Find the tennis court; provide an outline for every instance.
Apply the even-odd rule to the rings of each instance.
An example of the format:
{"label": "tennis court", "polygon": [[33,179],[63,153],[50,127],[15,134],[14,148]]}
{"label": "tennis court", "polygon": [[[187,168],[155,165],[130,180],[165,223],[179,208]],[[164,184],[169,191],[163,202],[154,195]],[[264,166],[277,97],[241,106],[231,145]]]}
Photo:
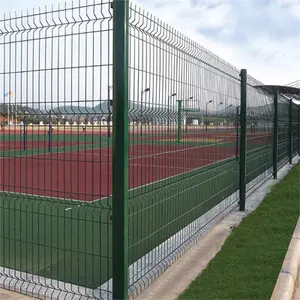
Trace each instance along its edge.
{"label": "tennis court", "polygon": [[[20,156],[13,150],[10,156],[0,158],[0,170],[1,196],[3,208],[2,247],[3,253],[1,265],[14,269],[76,284],[95,288],[110,278],[111,265],[107,263],[107,257],[111,257],[111,213],[112,205],[110,196],[112,192],[112,153],[110,147],[102,147],[98,140],[93,144],[84,144],[85,148],[78,150],[79,145],[70,148],[70,142],[52,143],[51,153],[47,152],[47,144],[40,140],[40,154],[28,150]],[[150,218],[146,212],[155,213],[160,205],[154,206],[153,200],[159,202],[161,187],[168,186],[169,201],[179,201],[182,197],[176,184],[180,180],[185,188],[198,180],[203,167],[221,160],[225,160],[235,155],[234,149],[217,145],[209,148],[205,145],[199,146],[164,143],[149,145],[130,145],[129,158],[129,180],[132,201],[130,206],[132,215],[130,224],[134,227],[141,218],[148,220],[148,225],[139,230],[133,229],[131,257],[132,263],[160,242],[171,233],[165,227],[159,239],[145,240],[153,230],[157,230],[167,222],[168,205],[163,205],[160,210],[161,217]],[[66,263],[78,260],[78,265],[66,272],[61,262]],[[178,208],[172,212],[179,217],[181,213]],[[14,140],[9,143],[22,142],[13,135]],[[37,138],[42,139],[43,135],[34,135],[35,143]],[[8,143],[8,137],[0,144]],[[200,180],[198,184],[202,184],[206,181]],[[79,137],[74,136],[67,139],[74,139]],[[211,172],[202,176],[211,176]],[[91,272],[85,272],[88,267]],[[85,210],[79,208],[85,206]],[[19,259],[15,260],[16,255]]]}
{"label": "tennis court", "polygon": [[96,0],[34,10],[26,15],[6,14],[0,25],[0,52],[4,63],[1,74],[2,90],[0,113],[0,286],[45,299],[127,299],[128,291],[138,294],[155,280],[196,242],[200,235],[233,209],[245,210],[246,197],[252,188],[266,180],[300,151],[299,136],[300,110],[279,91],[264,85],[248,74],[246,69],[239,70],[143,10],[125,1],[104,2]]}
{"label": "tennis court", "polygon": [[[99,147],[99,143],[95,143],[79,141],[62,141],[62,137],[57,137],[58,141],[51,141],[51,152],[48,151],[48,142],[35,135],[38,140],[32,139],[26,141],[26,151],[20,155],[13,151],[9,156],[6,151],[18,150],[22,149],[24,140],[4,141],[0,142],[0,151],[5,151],[7,156],[0,159],[0,168],[5,171],[5,176],[0,173],[1,190],[7,192],[23,193],[41,196],[64,198],[85,201],[94,201],[101,198],[110,196],[112,192],[111,178],[112,174],[112,149],[108,147]],[[195,145],[163,143],[131,145],[129,149],[129,178],[130,188],[135,188],[168,178],[172,176],[179,175],[218,161],[226,159],[235,155],[234,148],[228,146],[220,140],[216,143],[207,143]],[[34,149],[41,152],[34,153],[30,150]],[[78,138],[74,134],[73,139]]]}
{"label": "tennis court", "polygon": [[[28,147],[24,152],[17,146],[22,144],[22,136],[11,135],[11,139],[6,135],[0,143],[2,153],[0,161],[0,179],[3,219],[1,249],[3,254],[0,265],[16,270],[86,287],[97,288],[111,277],[112,191],[112,149],[103,137],[53,134],[51,141],[51,152],[48,151],[47,135],[34,133],[27,141],[28,145],[33,145],[38,148]],[[129,148],[129,209],[130,243],[129,261],[133,263],[185,226],[237,190],[238,184],[239,165],[236,159],[235,135],[228,139],[220,137],[216,141],[214,132],[208,132],[202,142],[187,135],[181,143],[153,139],[152,143],[131,144]],[[269,149],[254,154],[255,162],[252,168],[259,172],[259,166],[266,167],[258,159],[264,152],[263,162],[268,155]],[[183,198],[189,199],[183,206]],[[72,264],[72,268],[65,268],[67,264]],[[7,145],[12,145],[8,152]]]}

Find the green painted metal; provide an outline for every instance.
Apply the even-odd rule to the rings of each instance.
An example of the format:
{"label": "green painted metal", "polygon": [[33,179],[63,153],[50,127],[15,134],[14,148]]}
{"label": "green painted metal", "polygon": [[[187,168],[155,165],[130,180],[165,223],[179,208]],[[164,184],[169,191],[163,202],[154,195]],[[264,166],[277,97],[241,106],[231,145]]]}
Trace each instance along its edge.
{"label": "green painted metal", "polygon": [[298,105],[298,155],[300,155],[300,105]]}
{"label": "green painted metal", "polygon": [[181,142],[182,138],[182,104],[183,100],[177,100],[178,106],[178,113],[177,120],[178,118],[177,134],[177,142]]}
{"label": "green painted metal", "polygon": [[236,122],[235,120],[236,126],[236,159],[238,159],[239,155],[239,129],[240,121],[239,110],[240,106],[237,106],[236,109]]}
{"label": "green painted metal", "polygon": [[128,149],[129,145],[128,128],[128,61],[129,13],[129,2],[126,0],[113,0],[113,38],[114,42],[113,51],[113,178],[113,200],[112,205],[113,219],[112,226],[113,248],[113,299],[128,299]]}
{"label": "green painted metal", "polygon": [[[208,228],[212,220],[237,206],[240,191],[240,209],[245,210],[245,193],[271,175],[274,165],[278,163],[278,169],[289,161],[289,103],[285,97],[278,95],[278,153],[273,155],[273,132],[276,128],[272,104],[274,100],[272,92],[257,88],[257,82],[243,69],[239,78],[239,70],[220,59],[135,5],[116,0],[112,3],[107,2],[81,3],[58,8],[57,14],[67,19],[53,18],[53,11],[36,11],[30,16],[12,16],[0,21],[0,31],[12,34],[0,34],[0,58],[4,65],[2,77],[3,87],[14,86],[11,79],[17,80],[20,71],[13,62],[14,53],[23,61],[21,71],[29,76],[22,77],[22,90],[30,92],[18,94],[18,101],[26,118],[22,133],[7,126],[0,136],[1,185],[6,189],[0,192],[0,266],[4,277],[17,280],[17,271],[29,274],[37,288],[44,279],[61,281],[54,294],[61,291],[74,293],[74,297],[128,299],[128,291],[141,291],[166,269],[165,261],[172,261],[177,248],[184,247],[200,230]],[[63,126],[51,136],[51,156],[47,152],[48,133],[41,126],[39,132],[30,130],[30,122],[50,120],[54,115],[62,121],[63,114],[69,123],[76,120],[77,126]],[[297,132],[300,121],[299,108],[293,105],[292,131],[293,155],[297,152]],[[46,103],[55,109],[50,118],[43,110],[34,110]],[[241,113],[241,135],[234,124],[239,118]],[[30,34],[36,29],[48,32],[44,35]],[[20,29],[14,21],[17,17],[25,27]],[[50,22],[56,38],[45,25]],[[30,80],[30,71],[35,73],[35,81]],[[41,57],[31,64],[32,57]],[[182,99],[175,103],[175,95]],[[200,224],[199,217],[207,221]],[[113,132],[110,122],[113,115]],[[22,40],[15,37],[21,33]],[[26,44],[32,39],[32,46]]]}
{"label": "green painted metal", "polygon": [[277,179],[277,171],[278,167],[277,163],[278,151],[278,90],[275,90],[274,95],[274,114],[273,133],[273,178],[276,179]]}
{"label": "green painted metal", "polygon": [[289,113],[288,134],[288,149],[289,163],[292,164],[293,152],[293,121],[292,117],[293,117],[292,113],[293,105],[292,99],[290,99],[289,102]]}
{"label": "green painted metal", "polygon": [[240,171],[239,192],[240,198],[239,203],[239,207],[240,211],[245,211],[246,191],[246,155],[247,147],[246,149],[247,131],[247,119],[246,115],[247,111],[247,69],[242,69],[240,74],[241,80],[241,95],[240,118],[240,127],[241,131],[240,136]]}
{"label": "green painted metal", "polygon": [[288,152],[289,146],[289,103],[286,98],[285,98],[281,95],[279,95],[278,104],[278,156],[277,154],[278,167],[282,167],[283,165],[289,161],[289,150]]}

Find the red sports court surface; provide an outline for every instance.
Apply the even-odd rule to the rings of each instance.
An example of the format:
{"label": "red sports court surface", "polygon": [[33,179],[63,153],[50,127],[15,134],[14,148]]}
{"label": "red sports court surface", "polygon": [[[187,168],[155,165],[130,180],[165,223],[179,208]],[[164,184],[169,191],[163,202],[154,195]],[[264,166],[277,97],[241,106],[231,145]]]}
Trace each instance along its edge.
{"label": "red sports court surface", "polygon": [[[85,201],[91,201],[112,195],[112,154],[110,148],[84,150],[76,152],[55,153],[22,157],[10,157],[0,159],[0,190],[5,191],[51,197],[62,198]],[[135,188],[173,176],[184,173],[211,163],[231,157],[235,155],[235,150],[230,147],[213,146],[192,147],[186,148],[186,146],[176,145],[137,145],[130,147],[129,155],[130,157],[129,164],[129,182],[130,188]]]}

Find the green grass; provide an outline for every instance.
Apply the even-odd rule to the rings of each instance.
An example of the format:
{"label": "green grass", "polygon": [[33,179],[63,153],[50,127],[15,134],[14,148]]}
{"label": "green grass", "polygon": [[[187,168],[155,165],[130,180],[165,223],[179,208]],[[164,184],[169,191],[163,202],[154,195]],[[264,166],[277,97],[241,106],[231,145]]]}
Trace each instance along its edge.
{"label": "green grass", "polygon": [[299,215],[299,196],[300,188],[299,184],[300,168],[299,163],[288,175],[283,181],[273,188],[271,192],[257,210],[242,222],[238,228],[236,228],[226,241],[222,249],[203,272],[179,298],[180,300],[209,299],[270,299],[272,293],[285,256],[293,232]]}

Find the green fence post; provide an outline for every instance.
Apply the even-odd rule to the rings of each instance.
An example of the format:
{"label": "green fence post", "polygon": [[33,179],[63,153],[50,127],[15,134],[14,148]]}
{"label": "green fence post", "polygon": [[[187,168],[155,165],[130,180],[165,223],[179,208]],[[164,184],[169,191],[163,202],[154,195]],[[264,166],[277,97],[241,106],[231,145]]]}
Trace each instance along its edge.
{"label": "green fence post", "polygon": [[273,178],[276,179],[277,179],[277,173],[278,165],[277,167],[278,151],[278,90],[274,90],[274,114],[273,133]]}
{"label": "green fence post", "polygon": [[184,100],[177,100],[178,104],[178,129],[177,138],[177,142],[181,142],[182,136],[182,101]]}
{"label": "green fence post", "polygon": [[113,165],[112,163],[113,176],[112,217],[112,236],[113,246],[112,244],[113,285],[112,289],[113,295],[113,299],[128,299],[128,52],[129,20],[129,4],[128,0],[113,0]]}
{"label": "green fence post", "polygon": [[298,106],[298,155],[300,155],[300,103]]}
{"label": "green fence post", "polygon": [[289,102],[289,123],[288,130],[289,128],[288,137],[289,142],[288,143],[288,147],[289,163],[292,164],[292,157],[293,159],[292,150],[292,99],[290,99]]}
{"label": "green fence post", "polygon": [[239,136],[239,110],[240,106],[237,106],[236,109],[236,159],[238,159],[239,155],[239,138],[238,140]]}
{"label": "green fence post", "polygon": [[242,69],[240,74],[241,80],[241,96],[240,119],[240,173],[239,188],[240,196],[239,207],[240,211],[245,211],[246,188],[246,133],[246,121],[247,99],[247,71],[246,69]]}

